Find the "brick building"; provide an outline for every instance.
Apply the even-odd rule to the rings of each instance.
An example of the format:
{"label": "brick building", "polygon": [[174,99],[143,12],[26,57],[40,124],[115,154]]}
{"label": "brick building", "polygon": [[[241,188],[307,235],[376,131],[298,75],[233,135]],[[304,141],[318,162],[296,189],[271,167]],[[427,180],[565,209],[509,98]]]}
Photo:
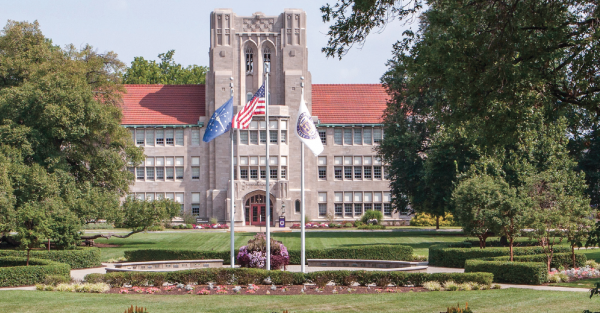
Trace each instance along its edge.
{"label": "brick building", "polygon": [[[400,221],[402,216],[393,211],[385,167],[377,157],[374,148],[383,137],[381,118],[388,96],[380,84],[311,84],[311,75],[308,69],[306,39],[306,15],[302,10],[287,9],[277,17],[256,13],[252,16],[237,16],[229,9],[217,9],[211,13],[210,62],[205,85],[125,85],[123,125],[131,131],[136,144],[145,148],[146,163],[129,170],[136,174],[136,181],[131,190],[139,199],[171,198],[181,203],[184,210],[201,217],[214,217],[224,222],[229,220],[229,201],[234,200],[236,225],[265,225],[265,178],[269,175],[272,216],[275,222],[279,216],[285,216],[287,225],[300,222],[300,142],[291,129],[298,110],[302,88],[300,83],[305,82],[305,99],[318,128],[325,151],[317,158],[306,148],[305,167],[306,213],[312,221],[326,220],[329,214],[337,220],[355,220],[367,209],[381,210],[387,222]],[[230,142],[229,135],[225,134],[208,143],[202,142],[204,128],[215,109],[229,99],[231,81],[234,85],[234,109],[237,113],[264,81],[263,64],[266,59],[271,63],[270,87],[270,118],[268,122],[260,115],[253,118],[249,130],[234,131],[235,178],[233,191],[229,190]],[[265,173],[265,144],[270,144],[270,173]]]}

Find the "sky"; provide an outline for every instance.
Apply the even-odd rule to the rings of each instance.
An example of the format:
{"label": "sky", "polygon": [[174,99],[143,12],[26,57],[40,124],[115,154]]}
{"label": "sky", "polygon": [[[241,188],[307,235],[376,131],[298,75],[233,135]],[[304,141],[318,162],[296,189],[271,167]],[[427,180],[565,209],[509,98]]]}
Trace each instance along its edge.
{"label": "sky", "polygon": [[350,83],[379,83],[381,77],[386,70],[385,64],[391,57],[392,46],[400,37],[405,28],[400,22],[394,22],[387,26],[383,32],[371,34],[362,49],[356,46],[340,61],[336,58],[326,58],[320,49],[327,44],[328,25],[323,23],[319,8],[328,2],[332,4],[337,0],[280,0],[276,1],[228,0],[211,1],[203,0],[114,0],[92,1],[70,0],[25,0],[13,1],[3,0],[0,18],[3,27],[8,20],[39,22],[42,32],[56,44],[62,46],[72,43],[79,48],[89,43],[100,52],[113,51],[119,55],[120,60],[129,65],[137,55],[148,59],[157,60],[158,54],[172,49],[176,50],[174,58],[176,62],[185,66],[193,64],[208,66],[209,32],[210,12],[217,8],[231,8],[239,16],[249,16],[256,12],[261,12],[267,15],[279,15],[286,8],[300,8],[307,12],[307,35],[309,55],[309,69],[312,74],[312,82],[337,84]]}

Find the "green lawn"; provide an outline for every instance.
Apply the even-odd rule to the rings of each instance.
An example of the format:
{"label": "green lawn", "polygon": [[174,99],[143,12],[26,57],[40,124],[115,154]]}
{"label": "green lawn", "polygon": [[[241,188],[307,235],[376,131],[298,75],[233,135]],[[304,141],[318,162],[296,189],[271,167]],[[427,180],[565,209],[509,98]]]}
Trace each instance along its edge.
{"label": "green lawn", "polygon": [[[312,231],[306,233],[306,249],[319,249],[341,247],[353,247],[377,244],[399,244],[413,246],[415,254],[428,256],[428,246],[445,242],[458,242],[467,238],[458,233],[424,232],[415,231],[411,232],[328,232]],[[125,239],[115,238],[107,239],[98,239],[94,242],[121,245],[114,248],[102,248],[102,257],[104,261],[123,256],[123,251],[138,249],[180,249],[229,251],[230,234],[188,231],[182,231],[175,233],[164,233],[158,232],[137,234]],[[283,242],[290,250],[300,250],[300,232],[289,232],[287,233],[272,233],[272,237]],[[254,236],[254,233],[236,233],[235,247],[238,248],[243,245]]]}
{"label": "green lawn", "polygon": [[600,278],[594,278],[592,279],[586,279],[578,280],[573,282],[563,283],[550,284],[550,285],[555,286],[569,287],[580,288],[594,288],[596,285],[596,283],[600,283]]}
{"label": "green lawn", "polygon": [[445,312],[447,306],[459,304],[464,307],[466,301],[476,313],[493,312],[581,312],[586,309],[593,311],[600,311],[600,298],[589,299],[587,293],[525,290],[520,289],[481,291],[410,293],[398,294],[297,296],[209,296],[187,295],[180,296],[100,294],[81,294],[61,292],[17,291],[0,291],[0,312],[43,312],[47,313],[58,312],[103,312],[122,312],[131,305],[145,306],[149,313],[172,312],[280,312],[287,310],[295,312]]}

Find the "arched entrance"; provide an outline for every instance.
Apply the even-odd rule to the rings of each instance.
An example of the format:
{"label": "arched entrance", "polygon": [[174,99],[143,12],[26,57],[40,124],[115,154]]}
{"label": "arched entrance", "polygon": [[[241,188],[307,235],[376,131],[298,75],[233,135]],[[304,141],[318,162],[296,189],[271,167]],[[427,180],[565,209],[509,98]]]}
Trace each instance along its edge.
{"label": "arched entrance", "polygon": [[[245,217],[246,225],[255,225],[257,226],[262,225],[262,226],[266,225],[266,198],[264,192],[260,193],[254,193],[247,196],[244,205]],[[273,202],[270,198],[270,225],[274,224],[273,223]]]}

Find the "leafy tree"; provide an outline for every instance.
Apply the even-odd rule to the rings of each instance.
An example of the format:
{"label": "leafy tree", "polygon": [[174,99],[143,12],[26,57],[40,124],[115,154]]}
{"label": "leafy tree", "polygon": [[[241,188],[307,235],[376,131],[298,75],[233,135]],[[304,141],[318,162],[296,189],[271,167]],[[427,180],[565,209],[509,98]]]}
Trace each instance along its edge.
{"label": "leafy tree", "polygon": [[21,243],[20,247],[27,250],[27,266],[29,265],[30,253],[31,249],[40,247],[47,237],[48,239],[51,233],[50,224],[50,219],[47,213],[47,206],[53,203],[39,203],[28,203],[19,209],[17,214],[16,223],[17,240]]}
{"label": "leafy tree", "polygon": [[176,50],[170,50],[157,56],[161,59],[160,64],[153,60],[146,60],[142,57],[135,57],[131,65],[124,74],[123,81],[126,84],[204,84],[206,75],[208,68],[204,66],[192,65],[185,67],[175,62],[173,58]]}

